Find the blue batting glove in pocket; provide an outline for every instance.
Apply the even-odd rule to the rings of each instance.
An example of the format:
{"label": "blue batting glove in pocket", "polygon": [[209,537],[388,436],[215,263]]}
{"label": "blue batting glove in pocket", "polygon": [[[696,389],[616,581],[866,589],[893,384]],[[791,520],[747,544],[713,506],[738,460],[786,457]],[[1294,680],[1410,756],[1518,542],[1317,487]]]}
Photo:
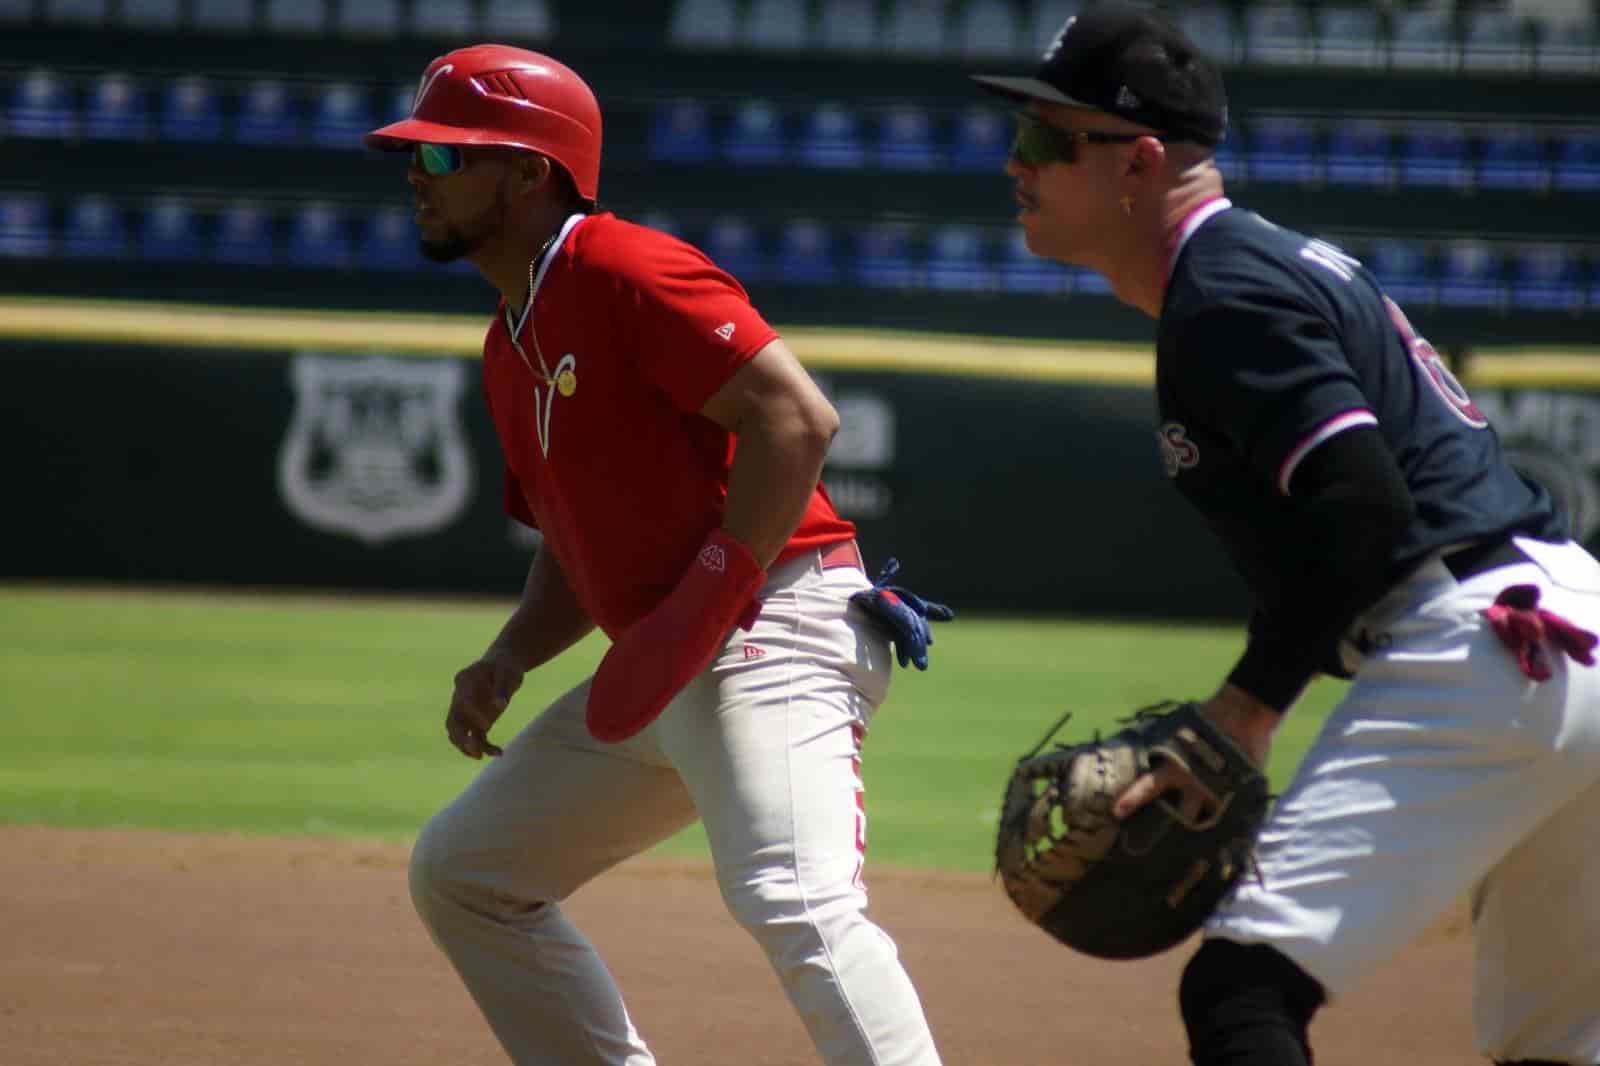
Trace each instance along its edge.
{"label": "blue batting glove in pocket", "polygon": [[926,670],[928,665],[928,647],[935,642],[929,626],[930,621],[944,622],[953,619],[954,611],[947,606],[927,600],[904,588],[889,583],[899,571],[899,561],[890,557],[871,588],[859,591],[850,597],[850,602],[864,611],[893,642],[900,667],[915,665],[918,670]]}

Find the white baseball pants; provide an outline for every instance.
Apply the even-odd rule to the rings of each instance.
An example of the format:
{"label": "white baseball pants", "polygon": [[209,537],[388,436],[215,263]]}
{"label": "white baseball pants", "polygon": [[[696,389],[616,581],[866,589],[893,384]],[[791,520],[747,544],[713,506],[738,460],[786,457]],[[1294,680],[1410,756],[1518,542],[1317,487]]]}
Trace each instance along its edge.
{"label": "white baseball pants", "polygon": [[1474,1010],[1479,1048],[1492,1059],[1600,1063],[1600,782],[1600,667],[1583,667],[1550,650],[1555,676],[1539,685],[1525,679],[1479,613],[1508,585],[1533,583],[1541,588],[1542,606],[1600,634],[1600,565],[1576,544],[1553,545],[1517,538],[1516,544],[1535,560],[1478,574],[1458,583],[1437,560],[1424,565],[1368,612],[1360,624],[1384,645],[1365,660],[1345,698],[1330,716],[1264,830],[1260,850],[1262,885],[1248,880],[1207,926],[1209,935],[1277,947],[1323,984],[1331,1000],[1404,946],[1471,889],[1477,955]]}
{"label": "white baseball pants", "polygon": [[565,694],[513,739],[460,796],[426,825],[412,852],[411,893],[419,914],[461,977],[510,1057],[518,1066],[646,1066],[654,1062],[601,959],[557,905],[594,876],[701,818],[707,831],[721,894],[730,913],[762,946],[825,1062],[842,1066],[935,1066],[939,1061],[920,1003],[890,938],[863,915],[867,897],[861,878],[865,824],[859,748],[872,714],[887,693],[892,662],[888,645],[846,601],[868,582],[854,567],[823,569],[817,552],[775,567],[763,592],[764,607],[752,632],[736,631],[713,665],[687,686],[652,725],[626,742],[612,746],[592,740],[583,724],[588,682]]}

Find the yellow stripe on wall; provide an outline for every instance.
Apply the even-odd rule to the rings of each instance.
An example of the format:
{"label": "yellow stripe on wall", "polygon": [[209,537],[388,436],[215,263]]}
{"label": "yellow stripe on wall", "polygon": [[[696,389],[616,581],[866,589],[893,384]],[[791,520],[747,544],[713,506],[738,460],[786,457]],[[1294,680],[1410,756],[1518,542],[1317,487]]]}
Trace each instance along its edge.
{"label": "yellow stripe on wall", "polygon": [[[238,308],[193,304],[51,298],[0,297],[0,337],[68,342],[287,350],[311,348],[328,351],[476,357],[491,315]],[[1153,347],[1147,343],[1082,343],[884,330],[795,327],[780,331],[805,364],[816,370],[858,370],[1104,385],[1150,385],[1153,381]],[[1465,377],[1468,384],[1484,386],[1600,388],[1600,348],[1493,347],[1474,350]]]}

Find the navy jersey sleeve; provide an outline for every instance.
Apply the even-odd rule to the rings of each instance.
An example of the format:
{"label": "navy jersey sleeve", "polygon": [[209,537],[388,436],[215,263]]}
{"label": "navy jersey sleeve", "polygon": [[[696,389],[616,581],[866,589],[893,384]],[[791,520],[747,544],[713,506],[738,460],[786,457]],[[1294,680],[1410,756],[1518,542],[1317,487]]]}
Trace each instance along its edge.
{"label": "navy jersey sleeve", "polygon": [[1210,304],[1176,324],[1173,333],[1177,353],[1172,366],[1176,388],[1188,413],[1231,444],[1232,448],[1260,478],[1285,489],[1294,466],[1325,429],[1340,419],[1370,408],[1330,322],[1297,293],[1273,292],[1241,292]]}

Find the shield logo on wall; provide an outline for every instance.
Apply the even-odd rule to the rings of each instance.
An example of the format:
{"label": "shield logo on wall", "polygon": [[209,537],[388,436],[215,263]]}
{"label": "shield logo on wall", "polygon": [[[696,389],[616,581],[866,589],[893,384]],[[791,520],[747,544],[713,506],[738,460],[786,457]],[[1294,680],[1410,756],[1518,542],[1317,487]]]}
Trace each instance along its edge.
{"label": "shield logo on wall", "polygon": [[279,455],[278,478],[280,491],[289,511],[315,529],[354,537],[373,546],[399,537],[423,535],[445,527],[462,513],[473,490],[473,466],[458,412],[467,374],[459,361],[381,357],[353,358],[302,353],[290,365],[296,400],[290,426]]}

